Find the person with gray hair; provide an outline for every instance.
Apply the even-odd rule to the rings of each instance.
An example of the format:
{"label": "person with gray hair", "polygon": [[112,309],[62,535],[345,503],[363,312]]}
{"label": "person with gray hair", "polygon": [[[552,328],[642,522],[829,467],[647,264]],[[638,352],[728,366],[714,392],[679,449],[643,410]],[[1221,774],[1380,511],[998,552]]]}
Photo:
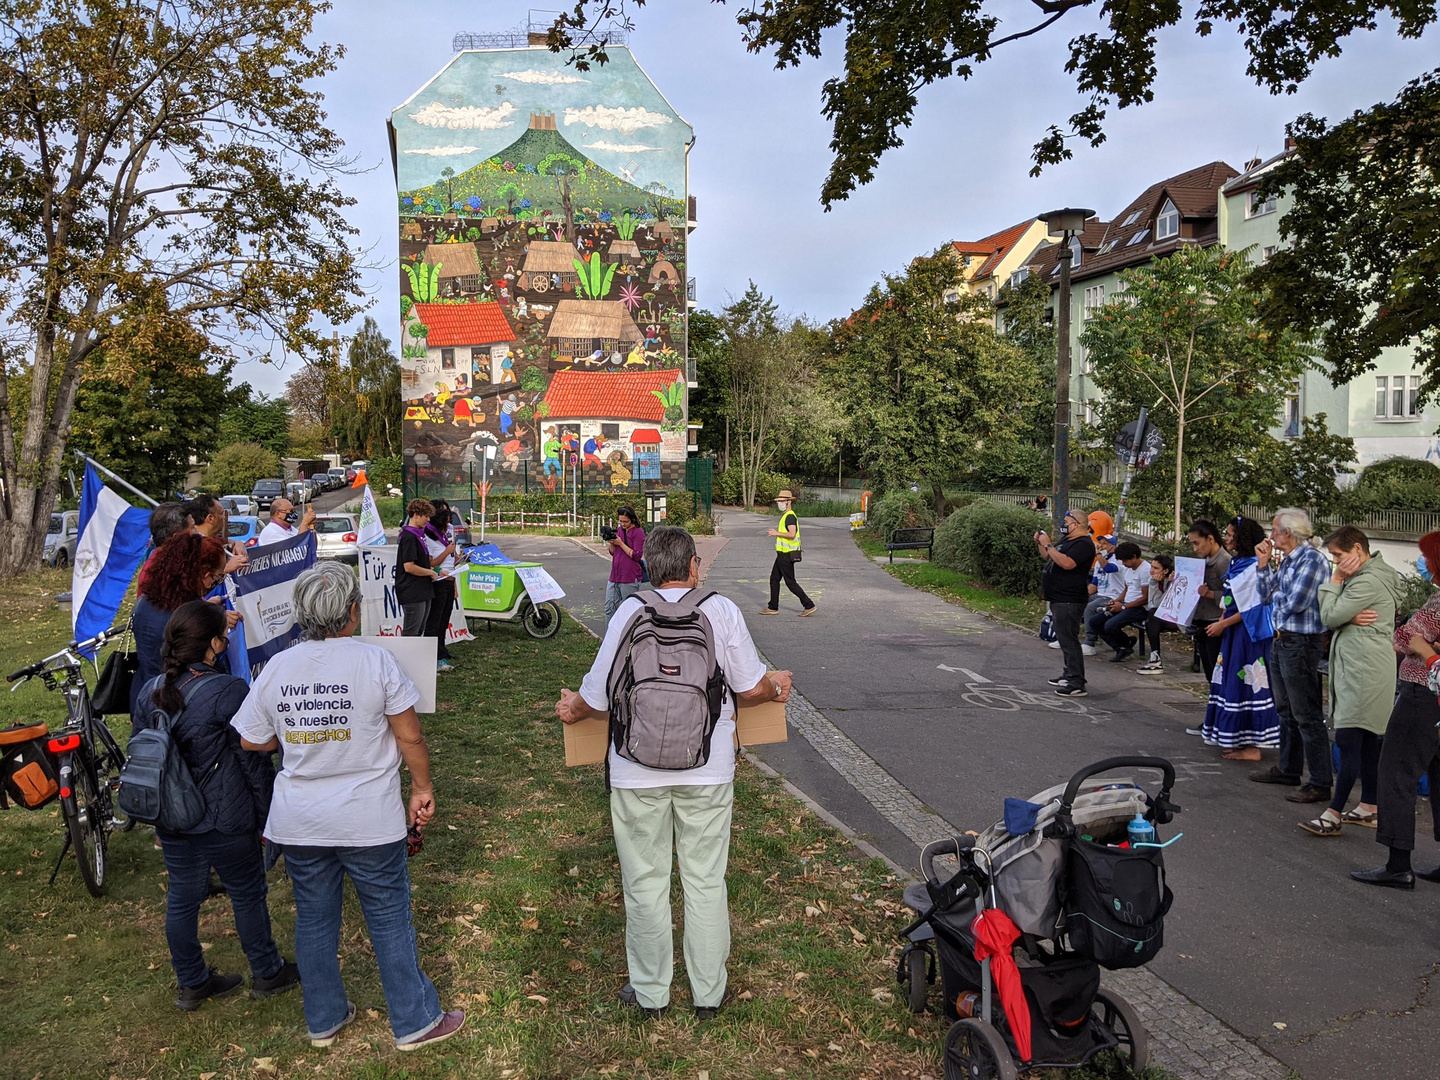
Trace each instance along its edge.
{"label": "person with gray hair", "polygon": [[[353,639],[360,620],[360,591],[355,571],[342,564],[324,561],[297,577],[292,603],[303,639],[269,661],[231,722],[245,750],[281,751],[281,765],[264,830],[265,838],[283,849],[296,903],[296,959],[304,989],[304,1011],[311,1045],[329,1047],[357,1012],[345,993],[338,958],[344,876],[349,876],[360,901],[383,986],[397,1050],[410,1051],[447,1039],[464,1025],[464,1011],[442,1009],[434,985],[419,966],[411,914],[406,835],[426,825],[436,813],[427,748],[415,707],[420,695],[389,650]],[[403,762],[412,777],[408,805],[402,798],[399,766]]]}
{"label": "person with gray hair", "polygon": [[[1274,514],[1269,537],[1255,547],[1261,600],[1270,603],[1276,632],[1271,655],[1271,686],[1280,723],[1279,763],[1250,775],[1253,781],[1297,788],[1285,797],[1295,803],[1328,802],[1333,791],[1333,758],[1324,718],[1320,663],[1325,655],[1325,626],[1320,616],[1319,591],[1330,575],[1330,565],[1323,553],[1309,542],[1314,532],[1308,515],[1298,508],[1282,508]],[[1272,565],[1277,551],[1283,557],[1278,566]],[[1308,764],[1309,781],[1301,783]]]}
{"label": "person with gray hair", "polygon": [[[664,717],[636,714],[646,700],[633,690],[625,696],[638,710],[621,707],[633,736],[625,741],[627,757],[619,754],[613,738],[607,755],[611,811],[625,902],[629,982],[620,990],[620,1000],[654,1018],[669,1008],[673,967],[673,930],[670,897],[671,866],[677,855],[685,902],[684,954],[696,1019],[713,1020],[726,997],[730,933],[726,879],[733,801],[737,705],[789,700],[791,673],[767,673],[737,605],[712,591],[693,600],[689,610],[698,614],[724,681],[719,714],[706,713],[713,724],[706,747],[692,768],[658,768],[639,763],[634,747],[658,727],[667,745],[694,732],[671,727],[668,720],[686,711],[680,698],[695,686],[682,675],[682,664],[658,669],[673,682],[663,693],[675,703],[664,707]],[[577,693],[563,688],[555,712],[566,725],[593,718],[609,722],[611,670],[639,655],[627,653],[631,626],[653,605],[682,605],[699,584],[700,561],[691,535],[682,529],[662,525],[647,535],[645,553],[654,588],[624,599],[610,621],[595,661]]]}

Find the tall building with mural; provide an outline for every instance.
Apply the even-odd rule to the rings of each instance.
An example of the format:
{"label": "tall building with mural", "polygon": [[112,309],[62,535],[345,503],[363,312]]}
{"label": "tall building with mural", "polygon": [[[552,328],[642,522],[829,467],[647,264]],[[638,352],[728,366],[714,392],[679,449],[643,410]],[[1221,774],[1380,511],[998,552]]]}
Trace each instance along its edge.
{"label": "tall building with mural", "polygon": [[694,215],[688,189],[688,156],[694,133],[645,74],[626,47],[611,45],[608,62],[580,72],[544,47],[466,49],[454,58],[390,116],[391,142],[398,191],[402,395],[405,403],[403,449],[407,490],[471,497],[486,445],[495,446],[491,490],[568,491],[578,466],[586,490],[662,486],[682,481],[687,453],[687,242]]}

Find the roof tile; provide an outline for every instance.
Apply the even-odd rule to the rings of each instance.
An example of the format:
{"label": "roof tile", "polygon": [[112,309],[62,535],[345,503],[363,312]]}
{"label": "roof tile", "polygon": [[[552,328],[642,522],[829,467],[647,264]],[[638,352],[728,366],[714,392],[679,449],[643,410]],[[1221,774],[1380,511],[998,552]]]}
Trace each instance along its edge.
{"label": "roof tile", "polygon": [[428,333],[426,343],[433,347],[458,347],[477,346],[513,341],[516,337],[503,312],[501,304],[497,302],[476,302],[472,303],[422,303],[413,305],[415,316],[426,326]]}
{"label": "roof tile", "polygon": [[661,391],[679,379],[679,369],[666,369],[631,372],[593,372],[561,371],[554,374],[544,398],[552,418],[582,417],[640,421],[659,423],[664,419],[665,406],[654,392]]}

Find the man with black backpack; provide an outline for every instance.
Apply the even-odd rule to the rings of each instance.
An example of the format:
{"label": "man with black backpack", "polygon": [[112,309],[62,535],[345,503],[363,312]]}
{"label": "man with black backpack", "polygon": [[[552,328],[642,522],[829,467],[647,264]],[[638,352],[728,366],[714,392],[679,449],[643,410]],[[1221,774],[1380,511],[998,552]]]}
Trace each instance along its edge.
{"label": "man with black backpack", "polygon": [[625,599],[611,620],[595,661],[577,693],[563,689],[555,712],[566,724],[597,717],[611,724],[607,765],[613,825],[626,905],[626,943],[630,982],[619,992],[621,1000],[656,1018],[668,1008],[673,970],[673,925],[669,896],[673,852],[677,852],[685,902],[684,953],[697,1020],[714,1019],[725,997],[730,939],[726,876],[732,811],[736,736],[735,705],[789,700],[791,673],[766,673],[738,607],[720,594],[698,590],[699,561],[691,534],[676,527],[657,527],[647,536],[645,555],[654,588]]}

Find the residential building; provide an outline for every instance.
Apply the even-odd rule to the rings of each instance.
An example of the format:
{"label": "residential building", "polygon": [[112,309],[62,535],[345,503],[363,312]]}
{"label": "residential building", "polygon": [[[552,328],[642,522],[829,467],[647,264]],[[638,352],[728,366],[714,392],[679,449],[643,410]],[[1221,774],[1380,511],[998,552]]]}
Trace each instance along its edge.
{"label": "residential building", "polygon": [[1024,274],[1023,266],[1041,245],[1046,244],[1046,226],[1038,219],[1030,219],[977,241],[954,241],[949,246],[959,264],[962,279],[956,283],[956,298],[960,288],[995,301],[1001,287],[1016,273]]}

